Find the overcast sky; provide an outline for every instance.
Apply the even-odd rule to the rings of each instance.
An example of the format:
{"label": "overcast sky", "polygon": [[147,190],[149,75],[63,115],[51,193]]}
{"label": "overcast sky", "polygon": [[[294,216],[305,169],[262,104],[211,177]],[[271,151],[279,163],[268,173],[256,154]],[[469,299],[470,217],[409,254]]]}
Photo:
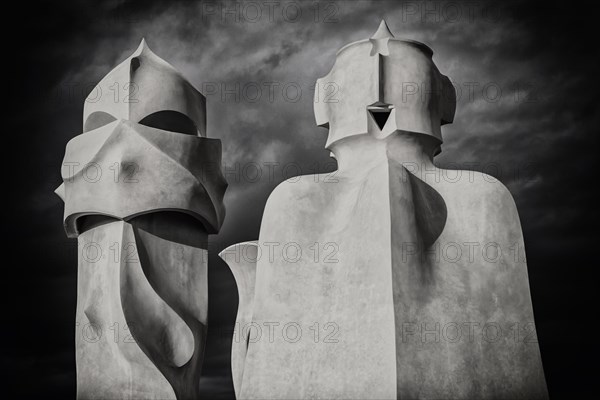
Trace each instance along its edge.
{"label": "overcast sky", "polygon": [[[588,6],[564,3],[455,2],[325,1],[320,3],[281,0],[245,2],[110,2],[102,6],[80,2],[41,6],[23,11],[24,31],[33,37],[25,47],[13,42],[12,74],[7,81],[13,102],[9,115],[8,145],[13,205],[4,207],[11,254],[16,256],[5,282],[5,304],[19,303],[6,314],[5,343],[13,344],[2,354],[2,366],[20,373],[31,371],[36,383],[20,389],[24,394],[74,395],[74,316],[76,296],[76,249],[62,230],[62,203],[52,192],[60,183],[60,168],[66,142],[81,133],[83,102],[92,86],[136,49],[143,36],[152,50],[175,67],[207,97],[208,136],[223,142],[223,162],[229,185],[225,198],[227,215],[221,234],[212,237],[217,248],[258,237],[263,207],[271,189],[288,176],[333,170],[334,166],[325,145],[327,130],[316,127],[313,112],[314,82],[331,70],[337,50],[347,43],[371,37],[383,17],[396,37],[418,40],[432,47],[437,67],[454,82],[459,97],[454,123],[443,128],[444,145],[435,162],[441,167],[475,169],[495,176],[507,185],[515,198],[524,230],[535,313],[546,373],[552,395],[582,389],[591,373],[579,361],[588,351],[580,339],[586,304],[591,303],[593,288],[589,276],[593,262],[589,255],[597,239],[598,210],[592,191],[597,166],[598,122],[597,43],[586,43],[595,29]],[[210,268],[211,326],[203,387],[207,394],[231,396],[228,343],[220,331],[234,322],[237,298],[235,285],[227,267],[213,258]],[[22,377],[13,381],[22,385],[28,381]],[[581,371],[565,367],[577,363]]]}

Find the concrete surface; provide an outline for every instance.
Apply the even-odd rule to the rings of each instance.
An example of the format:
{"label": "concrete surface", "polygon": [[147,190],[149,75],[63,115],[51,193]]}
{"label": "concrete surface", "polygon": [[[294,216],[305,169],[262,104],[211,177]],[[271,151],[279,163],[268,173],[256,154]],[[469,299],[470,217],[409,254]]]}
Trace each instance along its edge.
{"label": "concrete surface", "polygon": [[[402,82],[418,82],[421,87],[447,86],[450,81],[436,70],[428,46],[392,37],[384,21],[373,38],[351,44],[339,51],[334,68],[321,82],[335,81],[340,89],[337,103],[315,102],[316,123],[330,128],[327,146],[339,164],[336,174],[295,177],[277,186],[266,203],[258,242],[252,324],[262,327],[262,335],[248,344],[238,398],[440,399],[507,398],[548,398],[535,328],[521,228],[515,203],[507,189],[492,177],[472,171],[450,171],[437,168],[432,161],[442,142],[440,125],[453,121],[455,98],[440,89],[427,97],[402,97]],[[230,264],[240,288],[247,282],[235,272],[239,266]],[[385,123],[374,113],[389,113]]]}
{"label": "concrete surface", "polygon": [[[207,331],[208,289],[207,282],[208,234],[218,232],[225,216],[223,197],[227,184],[221,172],[221,142],[205,137],[205,99],[174,68],[151,52],[143,40],[138,49],[104,78],[86,99],[84,110],[84,132],[68,142],[62,170],[63,183],[55,192],[65,201],[64,224],[67,235],[79,240],[78,291],[76,327],[77,398],[82,399],[197,399]],[[127,90],[127,99],[114,99],[111,89]]]}

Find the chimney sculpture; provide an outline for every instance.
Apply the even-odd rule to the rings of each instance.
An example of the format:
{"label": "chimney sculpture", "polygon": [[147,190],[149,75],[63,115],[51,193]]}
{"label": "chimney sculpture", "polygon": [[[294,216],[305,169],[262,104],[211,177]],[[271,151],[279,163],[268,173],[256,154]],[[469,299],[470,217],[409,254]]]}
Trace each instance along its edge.
{"label": "chimney sculpture", "polygon": [[101,80],[87,98],[84,107],[84,132],[67,143],[62,173],[64,183],[56,191],[65,203],[64,224],[67,236],[78,238],[79,250],[76,324],[77,397],[83,399],[100,398],[197,399],[207,328],[207,262],[208,235],[219,231],[225,216],[223,197],[227,184],[221,172],[221,140],[206,138],[206,99],[169,64],[154,54],[143,41],[136,51]]}
{"label": "chimney sculpture", "polygon": [[515,204],[508,190],[498,181],[479,172],[442,170],[432,163],[442,144],[441,125],[453,122],[456,104],[454,87],[432,62],[432,50],[422,43],[394,38],[384,20],[372,38],[352,43],[339,50],[333,69],[316,83],[320,87],[333,82],[338,90],[333,102],[316,97],[314,107],[317,124],[328,128],[327,146],[339,164],[335,175],[300,176],[280,184],[269,197],[264,211],[258,243],[249,242],[229,247],[220,254],[233,271],[240,295],[236,340],[233,344],[232,369],[237,398],[336,398],[351,399],[442,398],[446,399],[501,398],[547,398],[547,392],[536,334],[520,222]]}

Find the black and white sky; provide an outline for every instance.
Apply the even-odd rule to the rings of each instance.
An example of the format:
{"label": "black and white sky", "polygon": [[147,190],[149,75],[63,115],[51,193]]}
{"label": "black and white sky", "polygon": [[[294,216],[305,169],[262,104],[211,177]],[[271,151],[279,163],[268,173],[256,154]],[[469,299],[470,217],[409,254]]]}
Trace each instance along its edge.
{"label": "black and white sky", "polygon": [[[401,1],[311,1],[285,0],[233,2],[161,1],[120,1],[105,2],[21,3],[9,18],[23,22],[20,29],[5,37],[5,76],[10,103],[4,149],[10,183],[5,183],[3,236],[6,249],[3,284],[2,368],[4,376],[23,397],[75,396],[74,321],[76,298],[76,243],[66,238],[62,226],[62,202],[52,191],[60,184],[60,169],[66,143],[81,132],[83,103],[91,88],[109,71],[134,51],[143,37],[154,52],[174,66],[207,97],[208,135],[223,142],[223,162],[229,185],[225,198],[228,216],[221,232],[212,238],[215,251],[237,242],[257,239],[264,204],[271,190],[282,180],[300,174],[330,171],[336,166],[324,148],[327,131],[316,126],[313,114],[314,83],[331,69],[338,49],[350,42],[371,37],[383,17],[396,37],[418,40],[432,47],[436,66],[454,82],[459,97],[454,123],[443,127],[444,144],[435,164],[443,167],[479,170],[498,178],[511,190],[519,210],[525,239],[531,288],[542,355],[551,396],[561,397],[592,390],[591,347],[595,343],[591,309],[595,291],[593,251],[599,240],[595,189],[598,167],[598,46],[594,39],[597,27],[593,4],[569,2]],[[210,330],[202,388],[207,397],[232,397],[227,332],[235,318],[237,296],[235,284],[226,266],[213,257],[209,268]]]}

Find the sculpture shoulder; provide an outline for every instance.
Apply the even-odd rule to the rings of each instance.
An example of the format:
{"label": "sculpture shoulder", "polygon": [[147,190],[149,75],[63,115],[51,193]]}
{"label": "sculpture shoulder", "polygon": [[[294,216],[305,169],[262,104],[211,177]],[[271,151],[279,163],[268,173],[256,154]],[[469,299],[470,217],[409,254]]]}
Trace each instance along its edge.
{"label": "sculpture shoulder", "polygon": [[476,188],[474,192],[486,200],[495,203],[497,203],[508,209],[516,211],[516,205],[513,196],[507,187],[499,180],[487,174],[479,172],[475,172],[475,177],[474,181]]}
{"label": "sculpture shoulder", "polygon": [[520,222],[516,205],[513,196],[505,185],[497,179],[489,175],[480,172],[465,170],[441,170],[441,176],[446,178],[442,178],[437,182],[427,182],[441,193],[450,208],[459,209],[460,214],[478,213],[486,216],[482,219],[489,223],[501,223],[520,228]]}
{"label": "sculpture shoulder", "polygon": [[449,170],[439,169],[440,173],[435,176],[427,176],[425,182],[438,190],[448,194],[460,194],[471,197],[479,197],[491,200],[495,200],[514,205],[514,200],[508,188],[499,180],[487,174],[475,171],[465,170]]}
{"label": "sculpture shoulder", "polygon": [[303,204],[314,206],[328,197],[333,185],[327,182],[327,177],[331,174],[312,174],[310,175],[303,175],[292,177],[282,182],[275,187],[269,196],[265,206],[265,213],[270,210],[291,207],[297,209],[303,207]]}

